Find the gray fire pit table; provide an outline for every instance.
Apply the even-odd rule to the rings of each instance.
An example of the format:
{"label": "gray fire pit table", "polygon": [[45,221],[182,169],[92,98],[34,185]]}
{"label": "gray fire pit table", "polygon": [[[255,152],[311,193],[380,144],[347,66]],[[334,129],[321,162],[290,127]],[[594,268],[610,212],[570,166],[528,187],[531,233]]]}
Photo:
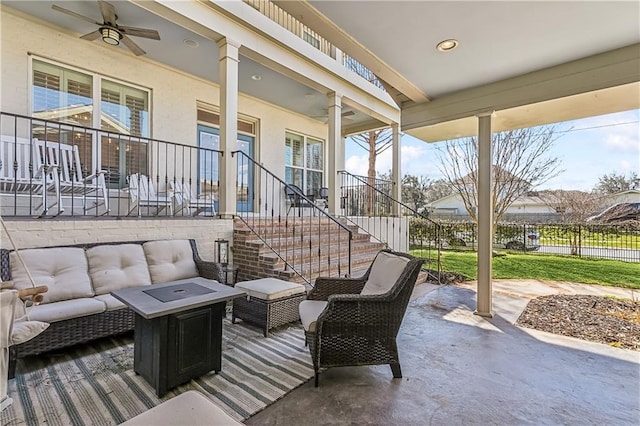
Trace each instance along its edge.
{"label": "gray fire pit table", "polygon": [[211,280],[197,277],[164,283],[123,289],[110,293],[116,298],[128,306],[136,313],[134,335],[134,371],[146,379],[154,388],[158,397],[162,397],[170,389],[213,370],[217,373],[221,368],[222,321],[225,314],[226,301],[246,295],[244,291],[220,284]]}

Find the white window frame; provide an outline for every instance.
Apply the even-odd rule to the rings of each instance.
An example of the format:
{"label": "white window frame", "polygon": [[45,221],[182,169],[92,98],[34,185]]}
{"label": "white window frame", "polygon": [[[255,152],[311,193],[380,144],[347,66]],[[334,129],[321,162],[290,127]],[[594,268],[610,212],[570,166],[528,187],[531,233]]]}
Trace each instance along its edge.
{"label": "white window frame", "polygon": [[[285,170],[285,182],[286,180],[286,170],[289,168],[302,171],[303,180],[301,190],[306,193],[307,181],[307,171],[320,172],[322,175],[320,187],[326,187],[326,175],[325,171],[327,158],[326,151],[326,140],[318,137],[308,135],[298,132],[290,130],[285,130],[285,150],[286,148],[286,135],[289,134],[295,135],[303,138],[303,151],[302,166],[286,165],[286,155],[285,158],[285,162],[284,166]],[[307,145],[309,138],[322,143],[322,169],[316,169],[307,167]],[[291,181],[286,183],[292,183]]]}
{"label": "white window frame", "polygon": [[[35,55],[29,55],[28,68],[29,95],[28,100],[28,107],[29,115],[33,115],[34,79],[34,60],[52,65],[58,67],[85,74],[92,77],[92,128],[101,130],[101,121],[102,111],[101,107],[102,97],[102,79],[110,82],[143,91],[147,94],[148,114],[148,136],[141,136],[146,139],[152,139],[153,120],[152,116],[153,106],[152,89],[123,80],[115,78],[82,68]],[[92,174],[97,172],[97,165],[102,165],[101,145],[99,137],[95,137],[92,143],[92,159],[91,163]],[[150,151],[148,155],[153,155]]]}

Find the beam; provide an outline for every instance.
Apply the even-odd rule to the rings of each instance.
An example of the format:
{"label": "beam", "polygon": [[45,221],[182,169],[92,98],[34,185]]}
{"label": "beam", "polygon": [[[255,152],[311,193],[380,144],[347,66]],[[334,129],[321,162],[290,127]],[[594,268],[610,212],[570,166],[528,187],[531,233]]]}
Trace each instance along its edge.
{"label": "beam", "polygon": [[493,238],[492,171],[492,146],[491,113],[485,113],[478,116],[478,199],[477,214],[478,220],[477,283],[477,306],[475,314],[485,317],[493,317],[492,302],[492,262]]}
{"label": "beam", "polygon": [[232,218],[236,212],[236,198],[237,190],[235,182],[237,182],[237,157],[232,157],[231,153],[237,149],[238,92],[238,57],[239,43],[229,39],[221,39],[218,43],[219,50],[220,86],[220,149],[223,153],[220,163],[220,181],[227,183],[219,187],[219,213],[221,217]]}
{"label": "beam", "polygon": [[402,130],[406,131],[462,118],[471,117],[489,109],[498,111],[618,86],[640,81],[640,43],[562,64],[512,78],[462,91],[425,103],[408,107],[402,111]]}
{"label": "beam", "polygon": [[334,92],[328,95],[328,137],[329,159],[328,164],[329,212],[334,215],[340,215],[340,186],[339,177],[337,172],[345,169],[345,151],[344,140],[342,137],[341,122],[342,98],[339,94]]}

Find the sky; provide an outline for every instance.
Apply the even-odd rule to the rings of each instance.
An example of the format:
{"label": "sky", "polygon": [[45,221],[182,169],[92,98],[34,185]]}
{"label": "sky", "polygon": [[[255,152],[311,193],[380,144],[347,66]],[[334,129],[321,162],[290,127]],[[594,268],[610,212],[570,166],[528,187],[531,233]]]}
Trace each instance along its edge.
{"label": "sky", "polygon": [[[640,109],[558,123],[556,127],[558,138],[549,154],[559,158],[563,172],[535,189],[554,189],[590,191],[594,188],[600,177],[613,172],[628,175],[632,172],[640,173]],[[426,143],[405,133],[401,140],[401,159],[402,176],[407,174],[435,179],[442,177],[438,170],[438,150],[444,145],[440,143]],[[354,142],[347,140],[345,154],[347,171],[353,174],[367,175],[368,153]],[[391,149],[388,149],[377,158],[376,169],[378,173],[387,173],[391,168]]]}

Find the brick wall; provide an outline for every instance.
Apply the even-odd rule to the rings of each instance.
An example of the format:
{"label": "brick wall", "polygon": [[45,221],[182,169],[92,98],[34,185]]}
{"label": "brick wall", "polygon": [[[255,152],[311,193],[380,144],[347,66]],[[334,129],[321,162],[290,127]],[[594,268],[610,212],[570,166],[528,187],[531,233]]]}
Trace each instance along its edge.
{"label": "brick wall", "polygon": [[[215,260],[215,240],[219,238],[225,238],[232,241],[233,233],[233,220],[219,219],[127,219],[118,220],[108,219],[86,220],[68,220],[45,219],[41,220],[4,220],[14,242],[18,248],[28,248],[94,242],[101,242],[170,239],[195,239],[201,256],[206,260]],[[3,228],[0,233],[0,248],[12,248]]]}

